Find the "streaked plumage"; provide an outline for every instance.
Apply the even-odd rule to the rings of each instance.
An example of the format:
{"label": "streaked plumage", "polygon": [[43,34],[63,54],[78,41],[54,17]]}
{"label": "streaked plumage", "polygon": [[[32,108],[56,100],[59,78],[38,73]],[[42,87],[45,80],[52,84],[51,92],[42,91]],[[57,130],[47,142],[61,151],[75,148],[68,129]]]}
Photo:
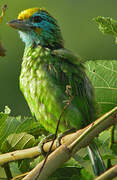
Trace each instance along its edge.
{"label": "streaked plumage", "polygon": [[[32,113],[49,132],[55,133],[57,122],[64,107],[69,100],[72,99],[71,103],[62,116],[59,128],[59,132],[63,132],[67,130],[72,128],[79,129],[89,124],[96,119],[96,113],[94,95],[92,86],[88,78],[85,73],[84,67],[78,57],[76,56],[70,51],[64,48],[61,32],[56,20],[45,10],[40,8],[33,8],[21,12],[18,16],[18,19],[13,21],[9,22],[9,25],[15,28],[19,29],[20,36],[26,45],[22,65],[20,79],[20,87],[27,101],[29,106]],[[102,165],[98,170],[103,172]],[[100,172],[97,173],[100,174]]]}

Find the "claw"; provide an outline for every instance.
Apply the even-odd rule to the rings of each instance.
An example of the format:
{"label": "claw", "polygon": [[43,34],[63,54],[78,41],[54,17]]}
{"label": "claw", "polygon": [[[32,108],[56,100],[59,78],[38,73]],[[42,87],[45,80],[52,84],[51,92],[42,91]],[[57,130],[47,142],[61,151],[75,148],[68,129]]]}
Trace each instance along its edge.
{"label": "claw", "polygon": [[76,131],[75,129],[68,129],[70,130],[66,130],[65,132],[59,134],[56,140],[56,148],[58,148],[61,144],[61,139],[65,136]]}
{"label": "claw", "polygon": [[43,138],[42,138],[38,145],[38,150],[41,154],[45,156],[46,154],[46,153],[43,148],[44,144],[52,140],[52,139],[54,135],[52,134],[51,134],[47,136]]}

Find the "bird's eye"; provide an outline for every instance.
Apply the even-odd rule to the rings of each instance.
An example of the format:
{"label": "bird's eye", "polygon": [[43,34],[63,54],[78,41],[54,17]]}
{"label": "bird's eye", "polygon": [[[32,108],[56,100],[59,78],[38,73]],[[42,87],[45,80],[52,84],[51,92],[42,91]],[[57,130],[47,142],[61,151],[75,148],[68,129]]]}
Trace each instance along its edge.
{"label": "bird's eye", "polygon": [[42,18],[39,16],[33,16],[35,17],[31,17],[30,20],[33,22],[37,22],[37,23],[42,21]]}

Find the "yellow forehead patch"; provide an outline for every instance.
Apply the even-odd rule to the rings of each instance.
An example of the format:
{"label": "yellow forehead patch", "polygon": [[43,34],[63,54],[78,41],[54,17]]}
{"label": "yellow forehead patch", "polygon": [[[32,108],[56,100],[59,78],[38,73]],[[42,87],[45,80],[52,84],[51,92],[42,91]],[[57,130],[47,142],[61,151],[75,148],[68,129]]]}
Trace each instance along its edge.
{"label": "yellow forehead patch", "polygon": [[23,20],[23,19],[27,19],[32,16],[32,14],[36,13],[37,11],[41,11],[41,10],[45,11],[45,9],[39,8],[29,8],[31,9],[27,9],[23,11],[18,15],[18,19]]}

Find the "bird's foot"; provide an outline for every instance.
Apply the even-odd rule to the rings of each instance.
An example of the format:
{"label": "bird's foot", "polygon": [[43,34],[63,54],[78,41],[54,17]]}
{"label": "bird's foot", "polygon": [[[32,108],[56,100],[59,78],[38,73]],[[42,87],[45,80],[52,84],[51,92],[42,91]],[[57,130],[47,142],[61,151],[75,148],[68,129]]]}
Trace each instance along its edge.
{"label": "bird's foot", "polygon": [[61,139],[65,136],[76,131],[75,129],[68,129],[70,130],[66,130],[65,132],[58,134],[58,136],[56,140],[56,147],[59,147],[61,144]]}
{"label": "bird's foot", "polygon": [[42,155],[46,156],[47,153],[45,152],[43,148],[44,144],[52,140],[54,135],[52,134],[51,134],[47,136],[43,138],[42,138],[38,145],[38,150]]}

